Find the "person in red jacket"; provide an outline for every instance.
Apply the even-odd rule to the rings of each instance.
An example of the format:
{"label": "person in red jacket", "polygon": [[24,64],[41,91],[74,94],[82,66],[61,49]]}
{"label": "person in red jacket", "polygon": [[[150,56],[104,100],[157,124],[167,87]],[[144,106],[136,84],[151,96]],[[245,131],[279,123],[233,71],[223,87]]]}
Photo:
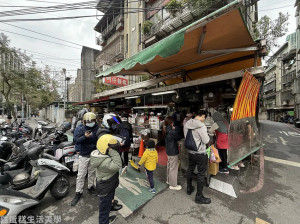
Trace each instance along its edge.
{"label": "person in red jacket", "polygon": [[216,136],[216,146],[219,152],[220,157],[221,159],[219,172],[222,173],[229,174],[229,170],[227,168],[227,149],[229,148],[228,139],[228,134],[229,126],[228,122],[224,119],[221,113],[217,111],[212,116],[212,118],[214,122],[212,126],[209,130],[210,134],[211,133],[215,132]]}

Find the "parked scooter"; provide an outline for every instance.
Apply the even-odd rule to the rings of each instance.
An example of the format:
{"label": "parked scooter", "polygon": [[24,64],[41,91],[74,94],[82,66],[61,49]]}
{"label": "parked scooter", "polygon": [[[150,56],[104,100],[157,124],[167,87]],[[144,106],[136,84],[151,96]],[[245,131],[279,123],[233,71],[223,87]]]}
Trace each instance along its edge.
{"label": "parked scooter", "polygon": [[[50,190],[50,194],[56,199],[60,199],[64,197],[68,194],[70,186],[69,180],[64,173],[70,171],[69,169],[56,161],[52,160],[51,155],[45,154],[42,155],[50,159],[40,159],[39,156],[43,151],[45,147],[35,147],[26,151],[26,156],[30,159],[33,169],[30,176],[28,173],[21,173],[12,178],[3,171],[4,165],[7,161],[3,160],[0,160],[1,173],[0,178],[0,209],[5,211],[5,217],[17,216],[21,212],[28,208],[37,204],[45,195],[48,190]],[[27,194],[12,190],[11,187],[21,186],[25,186],[32,182],[33,179],[36,179],[36,183],[30,187],[23,190],[27,192]]]}

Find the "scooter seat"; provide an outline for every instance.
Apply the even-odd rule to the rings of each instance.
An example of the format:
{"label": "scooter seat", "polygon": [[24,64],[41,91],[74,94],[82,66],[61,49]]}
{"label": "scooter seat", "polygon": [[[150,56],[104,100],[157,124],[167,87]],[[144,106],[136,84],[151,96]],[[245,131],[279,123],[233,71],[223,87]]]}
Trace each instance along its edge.
{"label": "scooter seat", "polygon": [[58,145],[58,148],[62,148],[70,146],[73,146],[74,145],[73,141],[65,141],[67,142],[63,142]]}
{"label": "scooter seat", "polygon": [[47,126],[43,126],[42,128],[46,130],[56,129],[55,128],[55,126],[49,125]]}
{"label": "scooter seat", "polygon": [[8,189],[0,189],[0,195],[8,195],[17,197],[21,197],[29,199],[36,200],[35,198],[31,197],[31,196],[19,191]]}

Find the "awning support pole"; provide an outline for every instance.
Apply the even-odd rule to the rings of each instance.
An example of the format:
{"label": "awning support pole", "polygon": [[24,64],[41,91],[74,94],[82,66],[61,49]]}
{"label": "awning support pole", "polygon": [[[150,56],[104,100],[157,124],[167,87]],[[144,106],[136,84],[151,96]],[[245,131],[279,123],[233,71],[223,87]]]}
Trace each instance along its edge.
{"label": "awning support pole", "polygon": [[253,47],[237,48],[227,49],[215,50],[201,51],[200,54],[213,54],[226,53],[243,52],[250,51],[254,51],[259,50],[259,48],[255,46],[251,46]]}
{"label": "awning support pole", "polygon": [[206,33],[206,25],[204,26],[203,27],[202,33],[201,37],[200,42],[198,46],[198,50],[197,53],[200,54],[201,54],[201,50],[202,46]]}

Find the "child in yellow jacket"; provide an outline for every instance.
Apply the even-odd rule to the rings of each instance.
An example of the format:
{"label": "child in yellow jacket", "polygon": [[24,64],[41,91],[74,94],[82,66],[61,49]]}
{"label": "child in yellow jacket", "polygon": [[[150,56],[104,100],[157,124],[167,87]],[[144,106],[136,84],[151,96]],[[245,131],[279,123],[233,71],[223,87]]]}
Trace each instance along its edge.
{"label": "child in yellow jacket", "polygon": [[153,175],[153,171],[156,169],[156,165],[158,161],[158,156],[157,152],[155,148],[155,143],[153,140],[149,140],[147,143],[146,149],[141,159],[138,164],[139,166],[139,167],[143,164],[144,164],[150,187],[149,191],[154,194],[156,193],[156,191],[154,187]]}

